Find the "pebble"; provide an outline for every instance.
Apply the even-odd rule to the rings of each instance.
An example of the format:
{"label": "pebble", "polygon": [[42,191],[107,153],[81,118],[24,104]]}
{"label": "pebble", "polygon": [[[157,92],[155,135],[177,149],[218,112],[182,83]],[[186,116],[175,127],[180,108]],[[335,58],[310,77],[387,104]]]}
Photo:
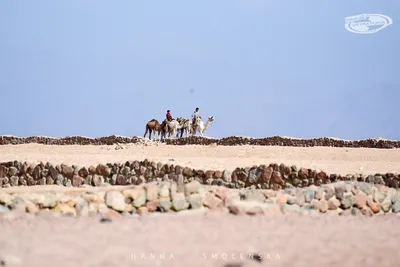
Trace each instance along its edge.
{"label": "pebble", "polygon": [[308,203],[309,203],[314,199],[315,191],[311,189],[307,189],[303,191],[304,196],[305,198],[305,202]]}
{"label": "pebble", "polygon": [[121,212],[125,210],[125,200],[124,195],[117,191],[110,191],[106,193],[105,198],[105,202],[107,206],[113,209]]}

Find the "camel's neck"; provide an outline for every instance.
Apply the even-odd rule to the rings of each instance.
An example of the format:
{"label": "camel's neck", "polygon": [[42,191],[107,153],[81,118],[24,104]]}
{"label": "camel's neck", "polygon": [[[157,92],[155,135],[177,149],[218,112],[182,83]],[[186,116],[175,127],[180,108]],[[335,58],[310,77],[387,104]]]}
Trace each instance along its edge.
{"label": "camel's neck", "polygon": [[206,130],[209,126],[210,124],[210,120],[208,120],[205,126],[204,130]]}

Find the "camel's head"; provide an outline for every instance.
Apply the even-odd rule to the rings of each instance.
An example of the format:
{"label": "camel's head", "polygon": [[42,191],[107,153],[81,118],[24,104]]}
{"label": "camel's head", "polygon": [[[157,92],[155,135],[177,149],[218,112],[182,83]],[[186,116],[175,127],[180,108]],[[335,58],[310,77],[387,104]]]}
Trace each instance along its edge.
{"label": "camel's head", "polygon": [[212,116],[211,116],[207,119],[211,122],[214,121],[214,117]]}

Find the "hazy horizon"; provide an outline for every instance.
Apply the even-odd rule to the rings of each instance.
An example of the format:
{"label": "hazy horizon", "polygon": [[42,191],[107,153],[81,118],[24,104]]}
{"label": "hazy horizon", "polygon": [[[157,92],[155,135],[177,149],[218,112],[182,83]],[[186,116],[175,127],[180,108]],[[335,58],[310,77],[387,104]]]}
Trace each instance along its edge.
{"label": "hazy horizon", "polygon": [[[397,73],[399,60],[400,34],[398,23],[400,2],[360,1],[290,1],[286,2],[255,0],[189,1],[170,1],[153,4],[136,1],[57,1],[42,0],[38,1],[0,1],[0,115],[0,135],[65,137],[70,136],[100,137],[113,135],[128,136],[143,136],[146,123],[153,118],[162,121],[168,108],[174,117],[189,117],[197,106],[204,120],[213,115],[215,120],[204,135],[211,137],[244,136],[254,137],[285,136],[299,138],[332,137],[349,140],[356,140],[380,137],[400,141],[400,77]],[[387,15],[393,19],[392,25],[374,34],[355,34],[344,29],[345,17],[365,13]]]}

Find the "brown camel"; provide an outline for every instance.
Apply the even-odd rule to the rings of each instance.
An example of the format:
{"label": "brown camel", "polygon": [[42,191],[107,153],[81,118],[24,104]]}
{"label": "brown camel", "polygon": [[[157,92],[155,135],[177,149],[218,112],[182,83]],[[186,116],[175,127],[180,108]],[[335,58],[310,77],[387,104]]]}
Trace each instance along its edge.
{"label": "brown camel", "polygon": [[149,131],[149,139],[151,139],[151,133],[154,132],[154,140],[156,140],[156,133],[158,133],[158,138],[160,138],[160,133],[164,131],[161,130],[163,130],[160,123],[155,119],[151,119],[146,125],[146,130],[144,135],[144,139]]}

